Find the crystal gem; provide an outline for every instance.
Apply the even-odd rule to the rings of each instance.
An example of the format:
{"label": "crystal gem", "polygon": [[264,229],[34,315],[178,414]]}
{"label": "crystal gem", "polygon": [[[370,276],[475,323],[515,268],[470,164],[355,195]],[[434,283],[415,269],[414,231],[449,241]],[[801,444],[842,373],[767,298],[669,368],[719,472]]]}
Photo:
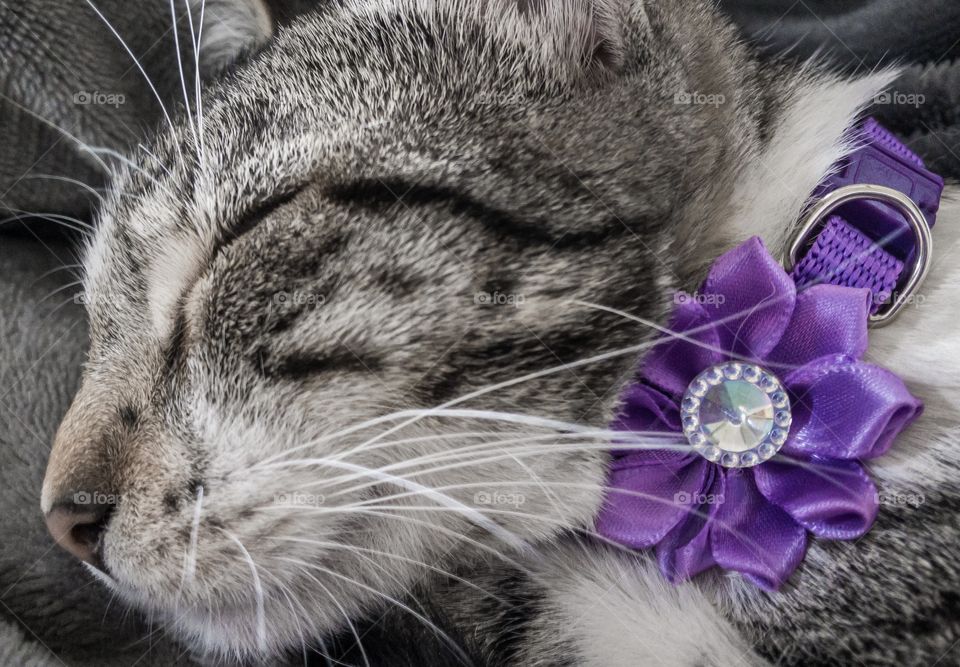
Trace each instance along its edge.
{"label": "crystal gem", "polygon": [[726,467],[752,467],[772,458],[786,442],[792,419],[789,397],[776,376],[757,365],[729,362],[705,370],[691,382],[681,404],[683,429],[688,441],[699,454]]}

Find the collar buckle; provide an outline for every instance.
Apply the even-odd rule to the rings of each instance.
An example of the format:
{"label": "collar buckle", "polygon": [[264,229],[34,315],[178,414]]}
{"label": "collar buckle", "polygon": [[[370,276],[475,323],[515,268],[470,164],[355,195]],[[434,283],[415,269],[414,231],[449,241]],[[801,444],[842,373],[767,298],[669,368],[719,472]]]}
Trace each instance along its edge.
{"label": "collar buckle", "polygon": [[[906,281],[877,312],[869,316],[870,327],[881,327],[890,324],[908,302],[908,298],[914,294],[926,276],[932,260],[932,237],[929,223],[919,206],[908,196],[897,190],[884,186],[869,184],[854,184],[837,189],[824,196],[808,212],[791,241],[784,262],[786,272],[791,272],[799,261],[804,247],[817,226],[825,220],[829,214],[845,204],[857,200],[873,200],[889,205],[898,211],[905,217],[913,236],[914,245],[909,276]],[[886,239],[882,239],[876,244],[882,247]]]}

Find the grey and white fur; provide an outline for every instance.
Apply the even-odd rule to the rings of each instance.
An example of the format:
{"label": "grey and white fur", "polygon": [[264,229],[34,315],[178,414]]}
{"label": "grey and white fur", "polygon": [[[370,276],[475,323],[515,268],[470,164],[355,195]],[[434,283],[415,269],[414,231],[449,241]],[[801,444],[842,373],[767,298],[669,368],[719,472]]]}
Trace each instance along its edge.
{"label": "grey and white fur", "polygon": [[[779,251],[811,190],[846,149],[845,132],[891,73],[845,80],[809,67],[761,63],[710,3],[699,0],[349,0],[327,3],[282,30],[258,54],[203,93],[203,106],[159,128],[149,157],[121,173],[85,252],[85,283],[92,342],[81,388],[58,434],[43,489],[43,510],[74,503],[78,493],[99,494],[109,506],[96,538],[103,571],[91,568],[125,603],[166,618],[171,631],[200,654],[256,662],[309,651],[354,663],[536,665],[928,664],[960,640],[960,568],[950,552],[958,537],[954,406],[960,344],[951,299],[960,271],[940,258],[925,289],[926,303],[873,337],[873,358],[904,376],[929,411],[873,471],[882,489],[925,495],[920,508],[884,507],[874,532],[855,544],[814,543],[804,564],[780,594],[763,594],[733,575],[709,575],[678,587],[665,583],[648,557],[604,546],[589,534],[603,498],[607,440],[598,434],[572,437],[569,425],[603,430],[616,410],[619,392],[669,311],[676,288],[693,289],[716,254],[756,234]],[[960,209],[949,199],[935,236],[942,259],[954,244]],[[489,505],[481,494],[499,493],[523,502]],[[238,0],[238,21],[261,15]],[[683,104],[684,92],[716,103]]]}

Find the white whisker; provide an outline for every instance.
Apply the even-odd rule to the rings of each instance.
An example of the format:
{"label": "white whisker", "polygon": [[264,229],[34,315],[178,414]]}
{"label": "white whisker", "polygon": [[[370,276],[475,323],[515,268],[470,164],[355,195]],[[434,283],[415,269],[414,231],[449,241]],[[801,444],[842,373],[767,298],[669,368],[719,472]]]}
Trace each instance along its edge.
{"label": "white whisker", "polygon": [[201,0],[201,5],[198,26],[195,30],[191,6],[189,0],[184,0],[185,9],[187,13],[190,30],[191,40],[193,45],[194,63],[195,113],[199,137],[201,154],[206,165],[205,141],[203,127],[200,63],[200,54],[203,25],[205,13],[205,0]]}
{"label": "white whisker", "polygon": [[94,152],[89,150],[91,147],[70,132],[26,107],[0,92],[0,97],[20,110],[25,113],[58,132],[75,144],[82,150],[87,150],[91,156],[97,161],[97,165],[102,169],[102,172],[105,177],[112,177],[113,173],[108,164]]}
{"label": "white whisker", "polygon": [[[407,478],[429,475],[445,471],[460,469],[466,467],[499,462],[508,459],[518,460],[518,457],[561,454],[585,451],[609,451],[610,445],[605,443],[572,443],[564,445],[555,445],[551,444],[529,447],[520,447],[482,458],[465,461],[459,461],[460,456],[441,453],[427,457],[420,457],[422,461],[411,460],[416,465],[454,460],[456,462],[425,469],[418,469],[406,474]],[[380,481],[369,481],[365,483],[330,493],[328,497],[335,497],[359,491],[380,484]],[[638,448],[639,451],[655,450],[690,452],[690,445],[678,445],[671,447],[658,445],[648,448]],[[401,464],[393,464],[399,467],[410,467],[406,461]],[[329,483],[326,479],[317,483]]]}
{"label": "white whisker", "polygon": [[317,570],[335,578],[337,578],[356,586],[388,601],[395,605],[400,609],[414,616],[446,642],[463,660],[464,664],[471,664],[469,657],[464,653],[462,648],[445,632],[429,619],[396,598],[352,578],[325,567],[300,560],[286,557],[278,557],[278,559],[300,565],[304,567]]}
{"label": "white whisker", "polygon": [[77,179],[65,176],[50,174],[27,174],[21,177],[22,180],[40,179],[57,181],[76,185],[96,197],[101,204],[105,201],[103,195],[90,185]]}
{"label": "white whisker", "polygon": [[478,591],[485,596],[504,604],[508,604],[506,600],[464,578],[444,569],[417,559],[407,557],[381,550],[366,548],[350,544],[301,538],[274,536],[265,539],[314,545],[326,549],[338,549],[353,552],[360,552],[392,559],[418,566],[459,582]]}
{"label": "white whisker", "polygon": [[[543,440],[553,441],[571,438],[591,438],[615,441],[617,450],[661,450],[688,451],[689,445],[684,442],[677,442],[679,436],[675,434],[605,431],[598,430],[573,433],[557,433],[526,435],[522,437],[488,441],[473,445],[449,449],[399,461],[379,468],[383,471],[401,470],[416,465],[472,454],[484,454],[491,449],[519,443],[531,443]],[[396,446],[409,443],[423,443],[438,440],[455,440],[460,434],[447,434],[380,442],[378,446]],[[320,465],[329,459],[290,459],[262,466],[269,469]],[[586,442],[564,451],[599,450],[606,451],[611,449],[611,444]],[[367,477],[364,472],[337,476],[323,480],[328,484],[341,483]],[[552,442],[542,446],[536,451],[549,452],[561,451]],[[656,444],[636,440],[646,438],[656,440]],[[477,433],[478,437],[490,437],[491,433]]]}
{"label": "white whisker", "polygon": [[[152,81],[146,72],[139,60],[134,54],[124,39],[123,39],[110,22],[102,13],[91,0],[84,0],[93,10],[120,43],[132,60],[135,65],[138,69],[152,92],[158,103],[169,127],[172,136],[175,137],[176,133],[172,120],[163,102]],[[174,140],[174,145],[178,152],[180,151],[178,143]],[[180,157],[182,162],[183,157],[181,153]]]}
{"label": "white whisker", "polygon": [[250,568],[254,587],[255,598],[256,626],[257,643],[258,647],[262,652],[266,652],[266,627],[264,603],[264,595],[263,588],[256,564],[250,554],[237,537],[228,531],[220,529],[240,550],[248,564]]}
{"label": "white whisker", "polygon": [[[362,643],[361,636],[358,632],[355,625],[352,621],[349,614],[330,589],[317,578],[307,571],[302,572],[319,586],[324,593],[329,597],[343,617],[348,627],[355,639],[356,644],[366,667],[371,667],[368,657]],[[329,656],[325,656],[329,661]]]}
{"label": "white whisker", "polygon": [[267,504],[254,508],[254,511],[267,512],[274,510],[285,510],[294,509],[306,511],[316,514],[328,514],[332,515],[353,513],[380,517],[409,523],[436,531],[456,541],[461,541],[474,547],[518,569],[524,569],[521,564],[508,556],[500,549],[496,549],[491,546],[469,537],[464,534],[430,522],[404,516],[398,516],[390,513],[368,508],[328,508],[312,506]]}
{"label": "white whisker", "polygon": [[521,549],[527,546],[524,542],[498,525],[488,519],[475,509],[411,480],[374,469],[367,468],[359,465],[332,459],[316,459],[322,464],[355,472],[363,472],[384,482],[392,483],[413,490],[418,490],[440,504],[459,511],[464,516],[517,549]]}
{"label": "white whisker", "polygon": [[171,15],[172,27],[177,63],[188,123],[193,136],[195,146],[198,160],[202,162],[202,154],[200,149],[197,131],[191,111],[191,107],[189,97],[187,91],[179,40],[179,28],[177,24],[177,16],[175,6],[175,0],[169,0],[169,4]]}

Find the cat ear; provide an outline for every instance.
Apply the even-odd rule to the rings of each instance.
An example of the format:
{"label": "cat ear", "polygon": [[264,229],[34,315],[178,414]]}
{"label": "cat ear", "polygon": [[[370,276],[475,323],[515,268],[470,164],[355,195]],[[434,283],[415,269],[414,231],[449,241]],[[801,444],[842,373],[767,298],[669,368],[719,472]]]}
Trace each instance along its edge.
{"label": "cat ear", "polygon": [[521,17],[532,22],[535,29],[545,30],[553,42],[552,46],[562,49],[568,56],[573,56],[585,64],[597,65],[615,70],[622,64],[624,56],[624,42],[623,27],[630,0],[505,0],[515,4]]}
{"label": "cat ear", "polygon": [[192,16],[195,25],[202,25],[199,35],[200,39],[200,60],[201,70],[205,76],[218,73],[234,62],[240,55],[254,50],[265,43],[272,37],[274,28],[272,19],[265,0],[190,0]]}

